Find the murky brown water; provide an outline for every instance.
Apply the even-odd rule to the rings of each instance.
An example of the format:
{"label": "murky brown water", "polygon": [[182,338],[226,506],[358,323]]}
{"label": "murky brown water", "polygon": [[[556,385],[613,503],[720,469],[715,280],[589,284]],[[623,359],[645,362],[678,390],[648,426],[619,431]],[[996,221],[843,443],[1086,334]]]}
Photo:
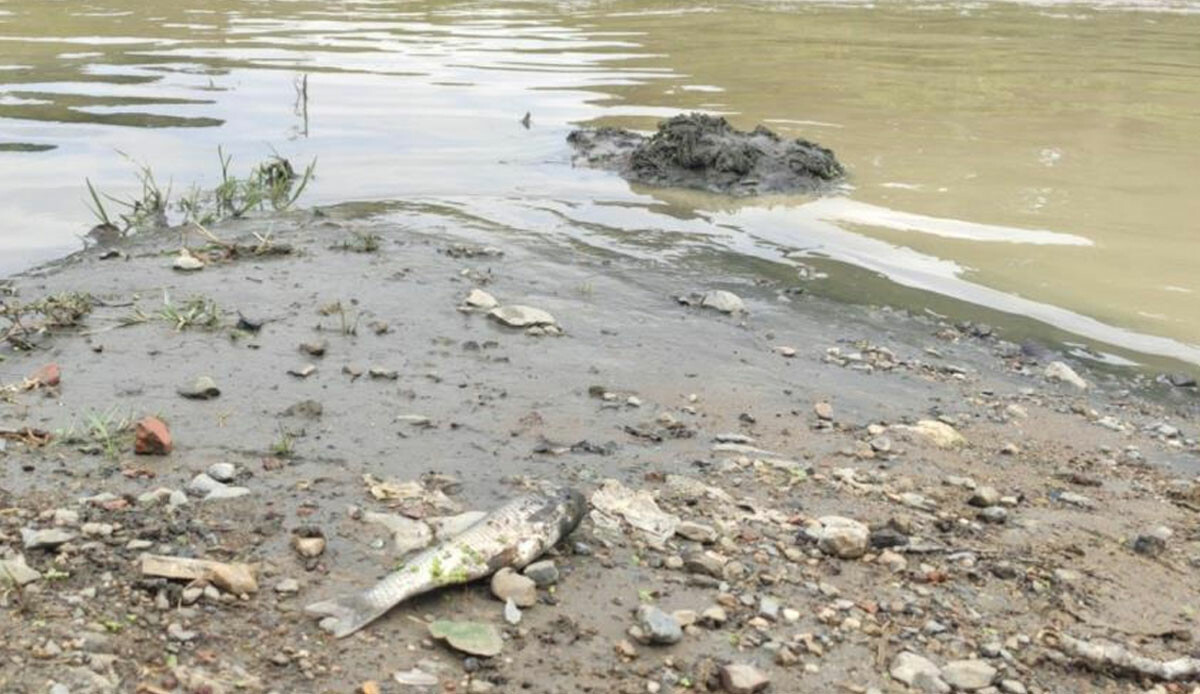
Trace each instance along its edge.
{"label": "murky brown water", "polygon": [[[275,150],[297,160],[320,159],[309,201],[427,199],[495,224],[577,235],[589,242],[670,260],[694,245],[718,246],[749,256],[814,263],[832,276],[812,286],[853,300],[944,307],[946,297],[982,307],[1051,325],[1122,354],[1151,353],[1200,363],[1200,84],[1200,5],[1192,3],[1067,4],[891,3],[875,6],[778,2],[660,3],[628,2],[347,2],[219,0],[196,3],[86,2],[0,1],[0,248],[0,273],[73,247],[92,222],[84,205],[84,177],[116,195],[132,190],[132,167],[117,152],[147,163],[178,189],[215,181],[220,144],[245,168]],[[835,149],[852,172],[850,189],[835,198],[734,201],[693,193],[632,188],[607,173],[572,169],[563,137],[573,124],[601,122],[644,127],[685,108],[721,112],[743,127],[762,121],[787,134],[807,136]],[[307,73],[307,101],[295,88]],[[530,130],[517,121],[530,110]]]}

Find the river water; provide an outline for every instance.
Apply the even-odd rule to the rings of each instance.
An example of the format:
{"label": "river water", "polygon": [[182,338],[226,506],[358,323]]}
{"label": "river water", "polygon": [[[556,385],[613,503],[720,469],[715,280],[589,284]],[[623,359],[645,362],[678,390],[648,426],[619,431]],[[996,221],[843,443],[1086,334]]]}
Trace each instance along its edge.
{"label": "river water", "polygon": [[[74,249],[92,223],[84,180],[117,197],[136,191],[132,161],[145,163],[176,191],[217,181],[219,145],[242,171],[275,151],[300,164],[318,158],[317,175],[305,203],[388,200],[429,202],[469,222],[558,235],[662,262],[687,262],[698,250],[714,251],[729,268],[793,265],[822,278],[808,283],[812,291],[855,302],[888,304],[986,320],[1017,336],[1049,336],[1121,359],[1160,364],[1200,360],[1200,3],[1141,0],[1095,3],[857,2],[439,2],[260,0],[187,2],[0,0],[0,274]],[[777,197],[748,200],[631,186],[610,173],[573,168],[564,135],[577,124],[610,124],[649,130],[661,118],[687,109],[723,114],[741,128],[763,123],[785,135],[810,138],[834,149],[851,173],[845,190],[827,198]]]}

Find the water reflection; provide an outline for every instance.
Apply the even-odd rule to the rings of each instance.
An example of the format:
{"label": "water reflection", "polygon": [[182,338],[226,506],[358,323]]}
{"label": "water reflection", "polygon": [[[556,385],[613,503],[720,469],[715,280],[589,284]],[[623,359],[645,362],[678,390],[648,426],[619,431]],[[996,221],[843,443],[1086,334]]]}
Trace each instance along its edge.
{"label": "water reflection", "polygon": [[[774,259],[802,256],[840,263],[826,291],[855,300],[880,301],[903,295],[868,276],[1029,317],[1117,346],[1199,362],[1200,312],[1196,311],[1199,200],[1190,177],[1200,166],[1200,44],[1195,2],[991,3],[866,4],[743,1],[651,10],[636,2],[352,2],[217,0],[193,7],[114,0],[68,3],[9,0],[0,14],[0,204],[17,224],[0,231],[0,273],[71,247],[90,223],[83,202],[85,176],[118,196],[136,185],[122,151],[181,188],[215,181],[218,144],[244,169],[275,151],[299,161],[320,157],[311,202],[417,199],[445,204],[509,228],[561,234],[635,255],[676,260],[697,246]],[[572,169],[563,138],[575,122],[650,128],[658,119],[689,108],[725,113],[742,128],[764,121],[785,134],[810,137],[833,147],[853,172],[849,188],[838,198],[731,201],[697,193],[634,188],[606,173]]]}

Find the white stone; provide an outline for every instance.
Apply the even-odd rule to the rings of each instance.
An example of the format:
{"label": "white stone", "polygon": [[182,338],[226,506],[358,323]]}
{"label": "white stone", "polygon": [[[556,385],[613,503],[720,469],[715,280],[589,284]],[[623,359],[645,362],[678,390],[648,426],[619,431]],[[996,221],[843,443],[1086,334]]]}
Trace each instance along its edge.
{"label": "white stone", "polygon": [[701,307],[710,308],[725,313],[734,313],[745,312],[746,308],[742,299],[735,294],[724,290],[712,290],[705,293],[702,298],[701,303]]}
{"label": "white stone", "polygon": [[818,519],[819,526],[814,530],[810,531],[817,541],[818,548],[825,553],[841,558],[850,559],[861,557],[866,553],[869,539],[869,528],[864,524],[855,520],[839,516],[826,516]]}
{"label": "white stone", "polygon": [[889,673],[892,678],[917,690],[945,694],[950,692],[950,687],[941,679],[941,671],[934,663],[923,657],[907,651],[903,651],[894,658],[889,668]]}
{"label": "white stone", "polygon": [[997,673],[996,669],[982,660],[958,660],[947,663],[941,670],[942,679],[948,684],[955,688],[966,691],[974,691],[990,686]]}
{"label": "white stone", "polygon": [[488,315],[502,323],[511,327],[525,327],[549,325],[556,325],[557,321],[553,316],[544,310],[520,305],[510,305],[492,309]]}
{"label": "white stone", "polygon": [[1085,390],[1089,387],[1087,382],[1074,371],[1070,366],[1060,361],[1056,361],[1049,364],[1044,371],[1044,375],[1046,379],[1054,382],[1062,382],[1067,383],[1081,390]]}
{"label": "white stone", "polygon": [[464,301],[464,305],[473,308],[488,310],[492,309],[498,306],[498,301],[489,293],[479,289],[472,289]]}

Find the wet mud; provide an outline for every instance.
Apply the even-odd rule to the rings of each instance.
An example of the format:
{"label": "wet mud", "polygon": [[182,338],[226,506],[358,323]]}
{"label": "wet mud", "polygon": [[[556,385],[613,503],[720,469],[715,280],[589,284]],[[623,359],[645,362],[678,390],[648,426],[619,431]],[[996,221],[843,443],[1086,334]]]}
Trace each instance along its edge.
{"label": "wet mud", "polygon": [[575,164],[614,170],[630,181],[656,186],[689,188],[736,196],[748,196],[778,193],[810,193],[828,190],[845,176],[845,170],[831,150],[804,139],[784,139],[762,125],[749,132],[735,130],[724,118],[694,113],[674,117],[661,123],[655,133],[647,137],[631,131],[608,127],[574,130],[567,140],[575,148]]}
{"label": "wet mud", "polygon": [[[0,352],[0,561],[12,577],[0,576],[0,691],[16,694],[130,692],[183,694],[405,692],[729,692],[736,681],[767,682],[769,692],[905,692],[905,652],[927,659],[932,685],[983,679],[1010,692],[1145,692],[1141,678],[1088,670],[1045,633],[1114,640],[1158,660],[1189,652],[1200,554],[1196,389],[1149,393],[1055,353],[1030,354],[986,331],[886,310],[846,307],[797,291],[796,281],[718,274],[698,256],[669,265],[641,262],[544,238],[528,242],[429,207],[401,205],[337,208],[213,227],[225,247],[190,246],[202,269],[175,270],[181,233],[128,239],[13,278],[0,293],[6,305],[24,307],[20,329]],[[393,530],[498,507],[543,481],[581,490],[592,506],[579,527],[547,554],[556,569],[514,615],[484,579],[415,597],[345,640],[328,636],[302,607],[367,586],[397,569],[406,556]],[[255,567],[257,592],[144,574],[143,554]],[[498,657],[465,656],[434,635],[446,622],[484,624],[500,641]],[[167,455],[137,455],[126,418],[159,417],[174,439]],[[518,326],[488,316],[494,303],[543,311],[538,323]]]}

